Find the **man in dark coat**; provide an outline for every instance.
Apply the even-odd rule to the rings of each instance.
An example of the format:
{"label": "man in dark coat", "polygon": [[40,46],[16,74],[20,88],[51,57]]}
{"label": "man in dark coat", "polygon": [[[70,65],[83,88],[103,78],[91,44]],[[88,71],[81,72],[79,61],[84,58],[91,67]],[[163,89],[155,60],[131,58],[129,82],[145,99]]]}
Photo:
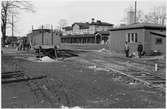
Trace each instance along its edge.
{"label": "man in dark coat", "polygon": [[54,49],[54,53],[56,60],[58,57],[57,50],[58,48],[55,44]]}
{"label": "man in dark coat", "polygon": [[140,59],[143,51],[143,46],[141,42],[139,42],[137,52],[138,50],[138,55]]}
{"label": "man in dark coat", "polygon": [[125,43],[125,48],[124,48],[126,56],[127,57],[129,57],[129,46],[127,40]]}

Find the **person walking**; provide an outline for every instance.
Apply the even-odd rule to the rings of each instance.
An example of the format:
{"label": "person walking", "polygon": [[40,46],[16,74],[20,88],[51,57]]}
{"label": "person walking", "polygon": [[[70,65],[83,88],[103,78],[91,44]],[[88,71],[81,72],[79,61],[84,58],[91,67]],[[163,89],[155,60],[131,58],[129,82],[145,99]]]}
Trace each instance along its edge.
{"label": "person walking", "polygon": [[143,46],[141,42],[139,42],[137,52],[138,50],[138,55],[140,59],[143,51]]}
{"label": "person walking", "polygon": [[55,44],[54,48],[54,52],[55,54],[54,53],[56,60],[58,57],[57,50],[58,48]]}
{"label": "person walking", "polygon": [[124,48],[126,56],[127,57],[129,57],[129,46],[127,40],[125,43],[125,48]]}

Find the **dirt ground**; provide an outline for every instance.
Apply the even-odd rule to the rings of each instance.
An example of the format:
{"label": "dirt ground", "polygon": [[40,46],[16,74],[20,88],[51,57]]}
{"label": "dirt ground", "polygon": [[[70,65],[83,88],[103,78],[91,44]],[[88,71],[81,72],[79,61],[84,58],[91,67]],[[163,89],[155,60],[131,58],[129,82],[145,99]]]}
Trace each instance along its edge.
{"label": "dirt ground", "polygon": [[[107,69],[106,66],[109,65],[125,73],[130,74],[135,71],[131,70],[146,71],[151,72],[156,75],[163,77],[165,77],[165,60],[152,60],[145,59],[148,57],[143,57],[143,59],[127,59],[120,55],[115,55],[109,54],[102,52],[77,52],[78,56],[74,57],[70,57],[50,63],[44,63],[28,61],[23,58],[17,58],[19,57],[24,57],[17,54],[14,49],[9,52],[9,50],[5,49],[2,58],[2,72],[7,72],[16,70],[20,70],[22,72],[27,75],[34,76],[46,75],[47,77],[42,79],[27,81],[17,82],[2,84],[2,108],[48,108],[65,106],[72,107],[77,106],[85,108],[149,108],[165,108],[165,93],[155,88],[147,86],[143,84],[131,84],[118,78],[113,78],[114,71]],[[154,65],[155,61],[158,63],[159,61],[160,68],[159,72],[152,72]],[[34,84],[33,88],[34,87],[39,87],[33,90],[32,84]]]}

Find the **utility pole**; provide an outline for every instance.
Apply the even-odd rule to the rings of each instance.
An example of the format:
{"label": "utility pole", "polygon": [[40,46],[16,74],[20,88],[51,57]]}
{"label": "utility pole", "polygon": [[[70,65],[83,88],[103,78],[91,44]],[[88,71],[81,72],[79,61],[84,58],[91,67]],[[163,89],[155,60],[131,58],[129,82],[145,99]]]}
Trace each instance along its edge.
{"label": "utility pole", "polygon": [[136,16],[137,18],[137,1],[135,0],[135,14],[134,23],[138,22],[137,21]]}
{"label": "utility pole", "polygon": [[51,43],[53,46],[53,25],[51,25]]}
{"label": "utility pole", "polygon": [[12,17],[12,37],[14,37],[14,25],[13,14]]}
{"label": "utility pole", "polygon": [[[32,34],[30,36],[30,46],[32,50],[33,37],[35,37],[32,35],[34,34],[33,31],[34,28],[32,24]],[[34,38],[34,39],[35,39],[36,38]]]}
{"label": "utility pole", "polygon": [[43,29],[44,29],[42,24],[42,45],[44,44],[44,30]]}
{"label": "utility pole", "polygon": [[33,28],[34,28],[32,24],[32,30],[33,32]]}

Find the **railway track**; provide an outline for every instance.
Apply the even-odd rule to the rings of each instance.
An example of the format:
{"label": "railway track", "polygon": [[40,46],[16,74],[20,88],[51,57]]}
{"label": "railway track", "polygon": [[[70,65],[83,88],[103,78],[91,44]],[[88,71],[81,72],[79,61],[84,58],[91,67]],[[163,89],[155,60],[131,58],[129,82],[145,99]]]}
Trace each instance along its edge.
{"label": "railway track", "polygon": [[[44,106],[51,107],[56,107],[67,106],[71,107],[72,106],[77,103],[76,102],[75,99],[77,99],[80,101],[81,96],[78,95],[64,86],[62,81],[58,79],[55,80],[57,81],[49,81],[46,75],[35,76],[30,75],[29,71],[20,61],[12,57],[11,58],[11,62],[10,66],[14,67],[11,72],[6,72],[6,70],[3,71],[2,76],[2,84],[7,84],[14,83],[25,82],[30,89],[30,91],[34,94],[34,98],[37,104],[46,105]],[[34,54],[19,53],[21,54],[16,54],[13,56],[22,57],[26,57],[31,56]],[[77,95],[77,97],[75,96]],[[24,72],[25,71],[27,72]]]}
{"label": "railway track", "polygon": [[[74,92],[67,90],[63,84],[63,82],[57,79],[55,82],[54,80],[54,82],[47,79],[46,76],[41,76],[33,77],[30,75],[28,75],[20,71],[15,71],[17,72],[6,72],[2,73],[2,84],[6,84],[22,82],[26,82],[27,86],[31,89],[29,90],[34,94],[34,98],[37,104],[46,105],[48,107],[53,107],[70,106],[68,107],[73,106],[73,102],[75,105],[74,96]],[[75,94],[76,96],[76,93]]]}
{"label": "railway track", "polygon": [[[113,62],[111,61],[110,63],[103,60],[97,60],[99,61],[95,60],[97,61],[91,60],[91,61],[89,60],[91,63],[95,65],[108,70],[109,72],[112,71],[112,74],[113,78],[118,78],[120,77],[126,81],[123,82],[132,83],[142,83],[147,86],[159,89],[164,92],[165,92],[166,79],[150,72],[141,68],[141,69],[135,67],[135,65],[132,69],[132,66],[129,66],[129,67],[124,64],[116,63],[115,61]],[[128,71],[127,69],[128,67]],[[136,72],[135,70],[136,68]]]}
{"label": "railway track", "polygon": [[128,61],[134,63],[143,64],[151,66],[155,67],[154,66],[156,62],[157,64],[158,64],[160,68],[164,68],[165,67],[165,63],[163,62],[157,62],[159,61],[154,62],[150,61],[145,62],[144,60],[140,61],[142,60],[136,60],[129,58],[128,59],[123,57],[107,57],[109,58],[113,58],[118,61]]}

